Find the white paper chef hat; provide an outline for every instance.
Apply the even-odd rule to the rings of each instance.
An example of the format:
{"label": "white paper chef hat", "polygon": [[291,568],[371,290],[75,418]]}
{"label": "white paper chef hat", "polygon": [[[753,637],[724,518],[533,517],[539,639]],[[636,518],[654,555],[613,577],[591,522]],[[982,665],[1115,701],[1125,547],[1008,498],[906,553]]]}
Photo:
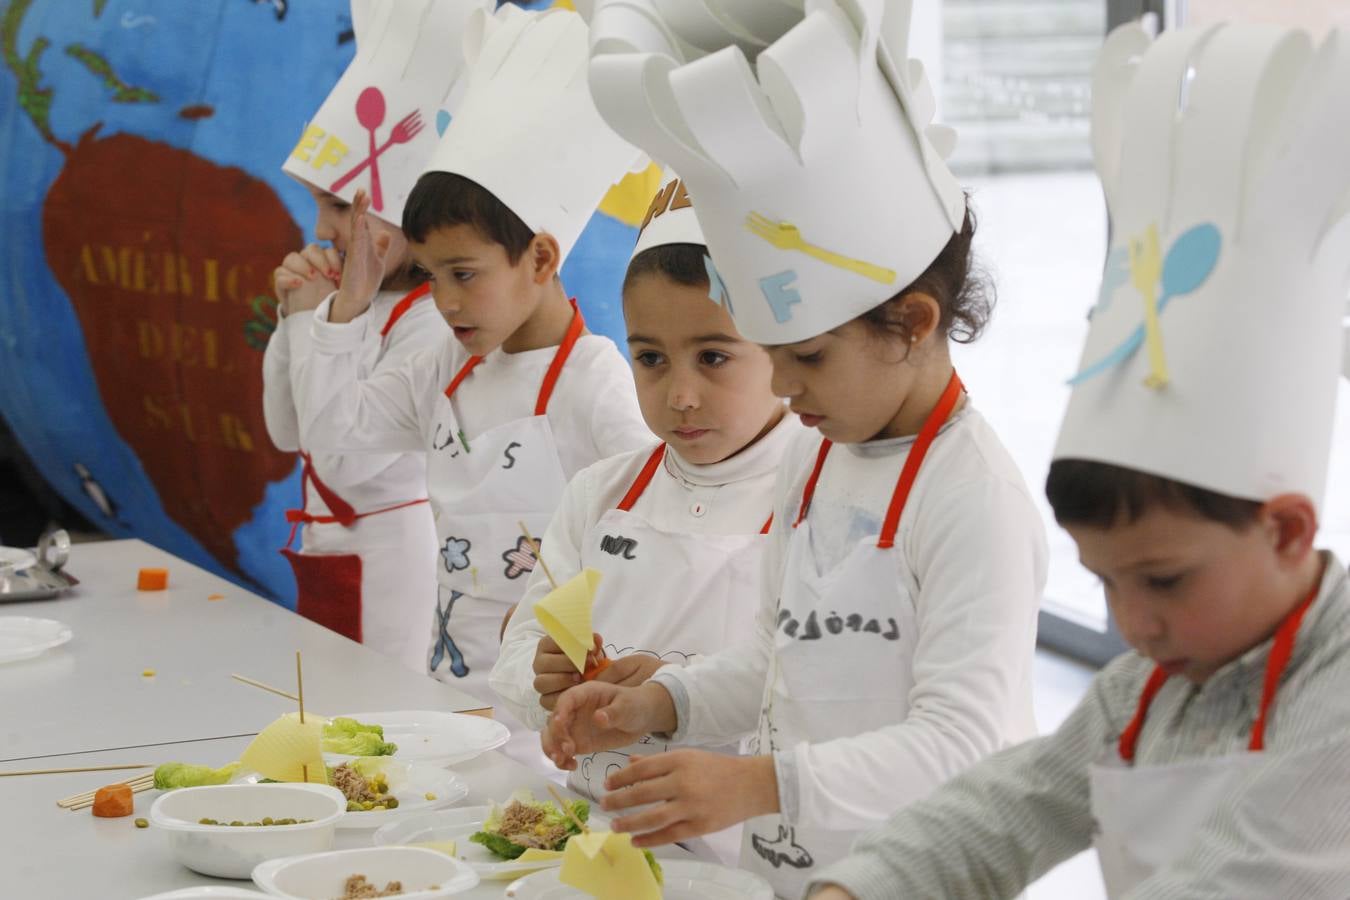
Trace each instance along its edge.
{"label": "white paper chef hat", "polygon": [[[964,194],[942,159],[954,147],[954,131],[930,125],[936,106],[918,61],[905,61],[911,0],[809,0],[793,22],[784,3],[708,0],[597,0],[593,18],[591,84],[598,108],[616,130],[683,174],[714,260],[734,298],[737,326],[748,339],[771,345],[800,341],[831,329],[894,296],[925,271],[964,221]],[[753,42],[686,26],[699,9],[721,22],[742,21],[746,33],[770,36],[773,29],[790,26],[749,60]]]}
{"label": "white paper chef hat", "polygon": [[456,114],[425,169],[460,174],[491,192],[536,232],[546,232],[556,237],[565,258],[610,186],[630,171],[639,171],[648,164],[645,155],[614,133],[596,111],[586,83],[588,28],[577,12],[559,8],[531,13],[507,4],[493,15],[477,15],[466,36],[464,50],[468,60],[467,81]]}
{"label": "white paper chef hat", "polygon": [[303,133],[282,170],[351,201],[359,188],[371,194],[371,212],[396,225],[401,225],[404,204],[450,118],[463,62],[460,50],[467,21],[474,12],[486,8],[490,0],[350,0],[356,43],[356,56]]}
{"label": "white paper chef hat", "polygon": [[682,180],[672,169],[667,168],[662,172],[661,187],[653,198],[642,223],[631,257],[635,258],[644,251],[655,247],[673,244],[685,244],[706,245],[704,237],[687,190]]}
{"label": "white paper chef hat", "polygon": [[1341,356],[1350,238],[1343,202],[1350,180],[1350,102],[1350,48],[1343,33],[1332,32],[1318,49],[1304,31],[1266,26],[1224,25],[1167,32],[1155,42],[1132,24],[1110,34],[1093,74],[1092,144],[1113,227],[1111,246],[1082,361],[1054,456],[1112,463],[1233,496],[1261,501],[1289,491],[1320,501],[1324,490]]}

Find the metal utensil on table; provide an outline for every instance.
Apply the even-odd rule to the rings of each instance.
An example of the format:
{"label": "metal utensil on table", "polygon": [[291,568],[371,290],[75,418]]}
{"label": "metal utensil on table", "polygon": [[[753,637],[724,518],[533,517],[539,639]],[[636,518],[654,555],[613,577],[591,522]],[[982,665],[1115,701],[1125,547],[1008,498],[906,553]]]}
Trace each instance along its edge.
{"label": "metal utensil on table", "polygon": [[62,570],[69,557],[71,543],[69,534],[62,529],[54,529],[42,535],[34,552],[36,562],[20,571],[0,573],[0,603],[32,601],[53,598],[79,584],[79,580]]}

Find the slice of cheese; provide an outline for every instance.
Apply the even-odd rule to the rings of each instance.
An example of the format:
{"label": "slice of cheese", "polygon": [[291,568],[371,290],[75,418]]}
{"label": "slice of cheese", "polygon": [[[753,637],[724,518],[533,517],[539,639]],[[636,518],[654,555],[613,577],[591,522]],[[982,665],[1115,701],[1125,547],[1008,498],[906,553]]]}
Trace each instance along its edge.
{"label": "slice of cheese", "polygon": [[277,781],[328,784],[327,776],[321,748],[322,730],[326,720],[319,716],[307,715],[304,723],[300,723],[298,713],[292,713],[278,719],[263,729],[244,751],[240,758],[243,767]]}
{"label": "slice of cheese", "polygon": [[547,595],[535,605],[535,615],[548,634],[552,637],[580,673],[585,670],[586,657],[593,647],[592,609],[601,574],[598,570],[587,568]]}
{"label": "slice of cheese", "polygon": [[565,855],[564,851],[548,850],[533,848],[528,848],[517,858],[516,862],[531,863],[537,862],[548,863],[562,859]]}
{"label": "slice of cheese", "polygon": [[662,900],[662,891],[642,850],[632,846],[630,834],[592,831],[586,834],[573,836],[568,842],[559,879],[562,883],[574,887],[599,900]]}

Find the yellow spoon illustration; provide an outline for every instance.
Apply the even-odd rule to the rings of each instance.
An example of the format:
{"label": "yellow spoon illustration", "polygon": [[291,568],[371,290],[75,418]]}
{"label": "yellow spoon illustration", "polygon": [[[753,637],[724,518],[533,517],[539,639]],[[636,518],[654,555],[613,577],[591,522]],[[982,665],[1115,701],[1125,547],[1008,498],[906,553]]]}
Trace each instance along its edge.
{"label": "yellow spoon illustration", "polygon": [[796,226],[786,222],[773,220],[758,213],[752,212],[746,218],[745,226],[748,230],[778,249],[801,252],[832,266],[852,272],[883,284],[889,285],[895,282],[896,274],[893,270],[836,253],[810,243],[805,240]]}

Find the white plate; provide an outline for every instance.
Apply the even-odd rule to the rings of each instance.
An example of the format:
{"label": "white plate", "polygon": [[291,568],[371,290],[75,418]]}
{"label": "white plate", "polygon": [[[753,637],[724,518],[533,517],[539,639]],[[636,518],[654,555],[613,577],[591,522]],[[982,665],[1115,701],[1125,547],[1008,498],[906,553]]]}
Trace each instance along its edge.
{"label": "white plate", "polygon": [[142,898],[142,900],[257,900],[257,898],[267,898],[269,895],[252,890],[233,887],[200,886],[177,890]]}
{"label": "white plate", "polygon": [[36,558],[32,552],[20,549],[0,546],[0,578],[16,572],[22,572],[36,564]]}
{"label": "white plate", "polygon": [[407,887],[400,897],[421,900],[449,897],[470,890],[478,884],[479,878],[468,866],[442,853],[419,848],[387,847],[342,850],[275,860],[260,864],[252,872],[253,881],[271,896],[299,900],[328,900],[342,893],[346,879],[356,873],[365,874],[369,882],[382,887],[390,881],[399,880]]}
{"label": "white plate", "polygon": [[69,626],[56,620],[18,616],[0,617],[0,663],[22,660],[34,657],[47,650],[64,644],[72,639],[74,633]]}
{"label": "white plate", "polygon": [[509,729],[500,722],[484,717],[437,711],[387,711],[348,713],[341,714],[367,724],[376,724],[383,727],[385,740],[398,745],[394,758],[443,768],[466,761],[504,745],[510,738]]}
{"label": "white plate", "polygon": [[[481,829],[491,810],[490,806],[475,806],[442,811],[418,816],[383,827],[374,836],[375,846],[388,846],[435,841],[456,841],[456,854],[485,880],[507,880],[544,868],[553,868],[561,865],[561,861],[526,863],[502,860],[481,845],[470,841],[470,836]],[[587,824],[599,830],[609,830],[609,819],[592,815]]]}
{"label": "white plate", "polygon": [[[443,768],[401,761],[393,757],[370,757],[386,775],[391,794],[400,802],[394,810],[348,811],[337,822],[338,829],[372,829],[413,817],[423,813],[456,803],[468,794],[468,786],[459,776]],[[331,767],[353,758],[325,754],[325,759]],[[256,773],[250,773],[236,779],[240,783],[257,783],[261,777]],[[429,793],[436,799],[426,799]]]}
{"label": "white plate", "polygon": [[[749,872],[693,860],[671,860],[659,859],[664,875],[663,900],[773,900],[774,896],[771,886],[760,877]],[[549,869],[521,878],[508,886],[504,896],[513,900],[584,900],[590,896],[577,889],[560,883],[558,869]]]}

